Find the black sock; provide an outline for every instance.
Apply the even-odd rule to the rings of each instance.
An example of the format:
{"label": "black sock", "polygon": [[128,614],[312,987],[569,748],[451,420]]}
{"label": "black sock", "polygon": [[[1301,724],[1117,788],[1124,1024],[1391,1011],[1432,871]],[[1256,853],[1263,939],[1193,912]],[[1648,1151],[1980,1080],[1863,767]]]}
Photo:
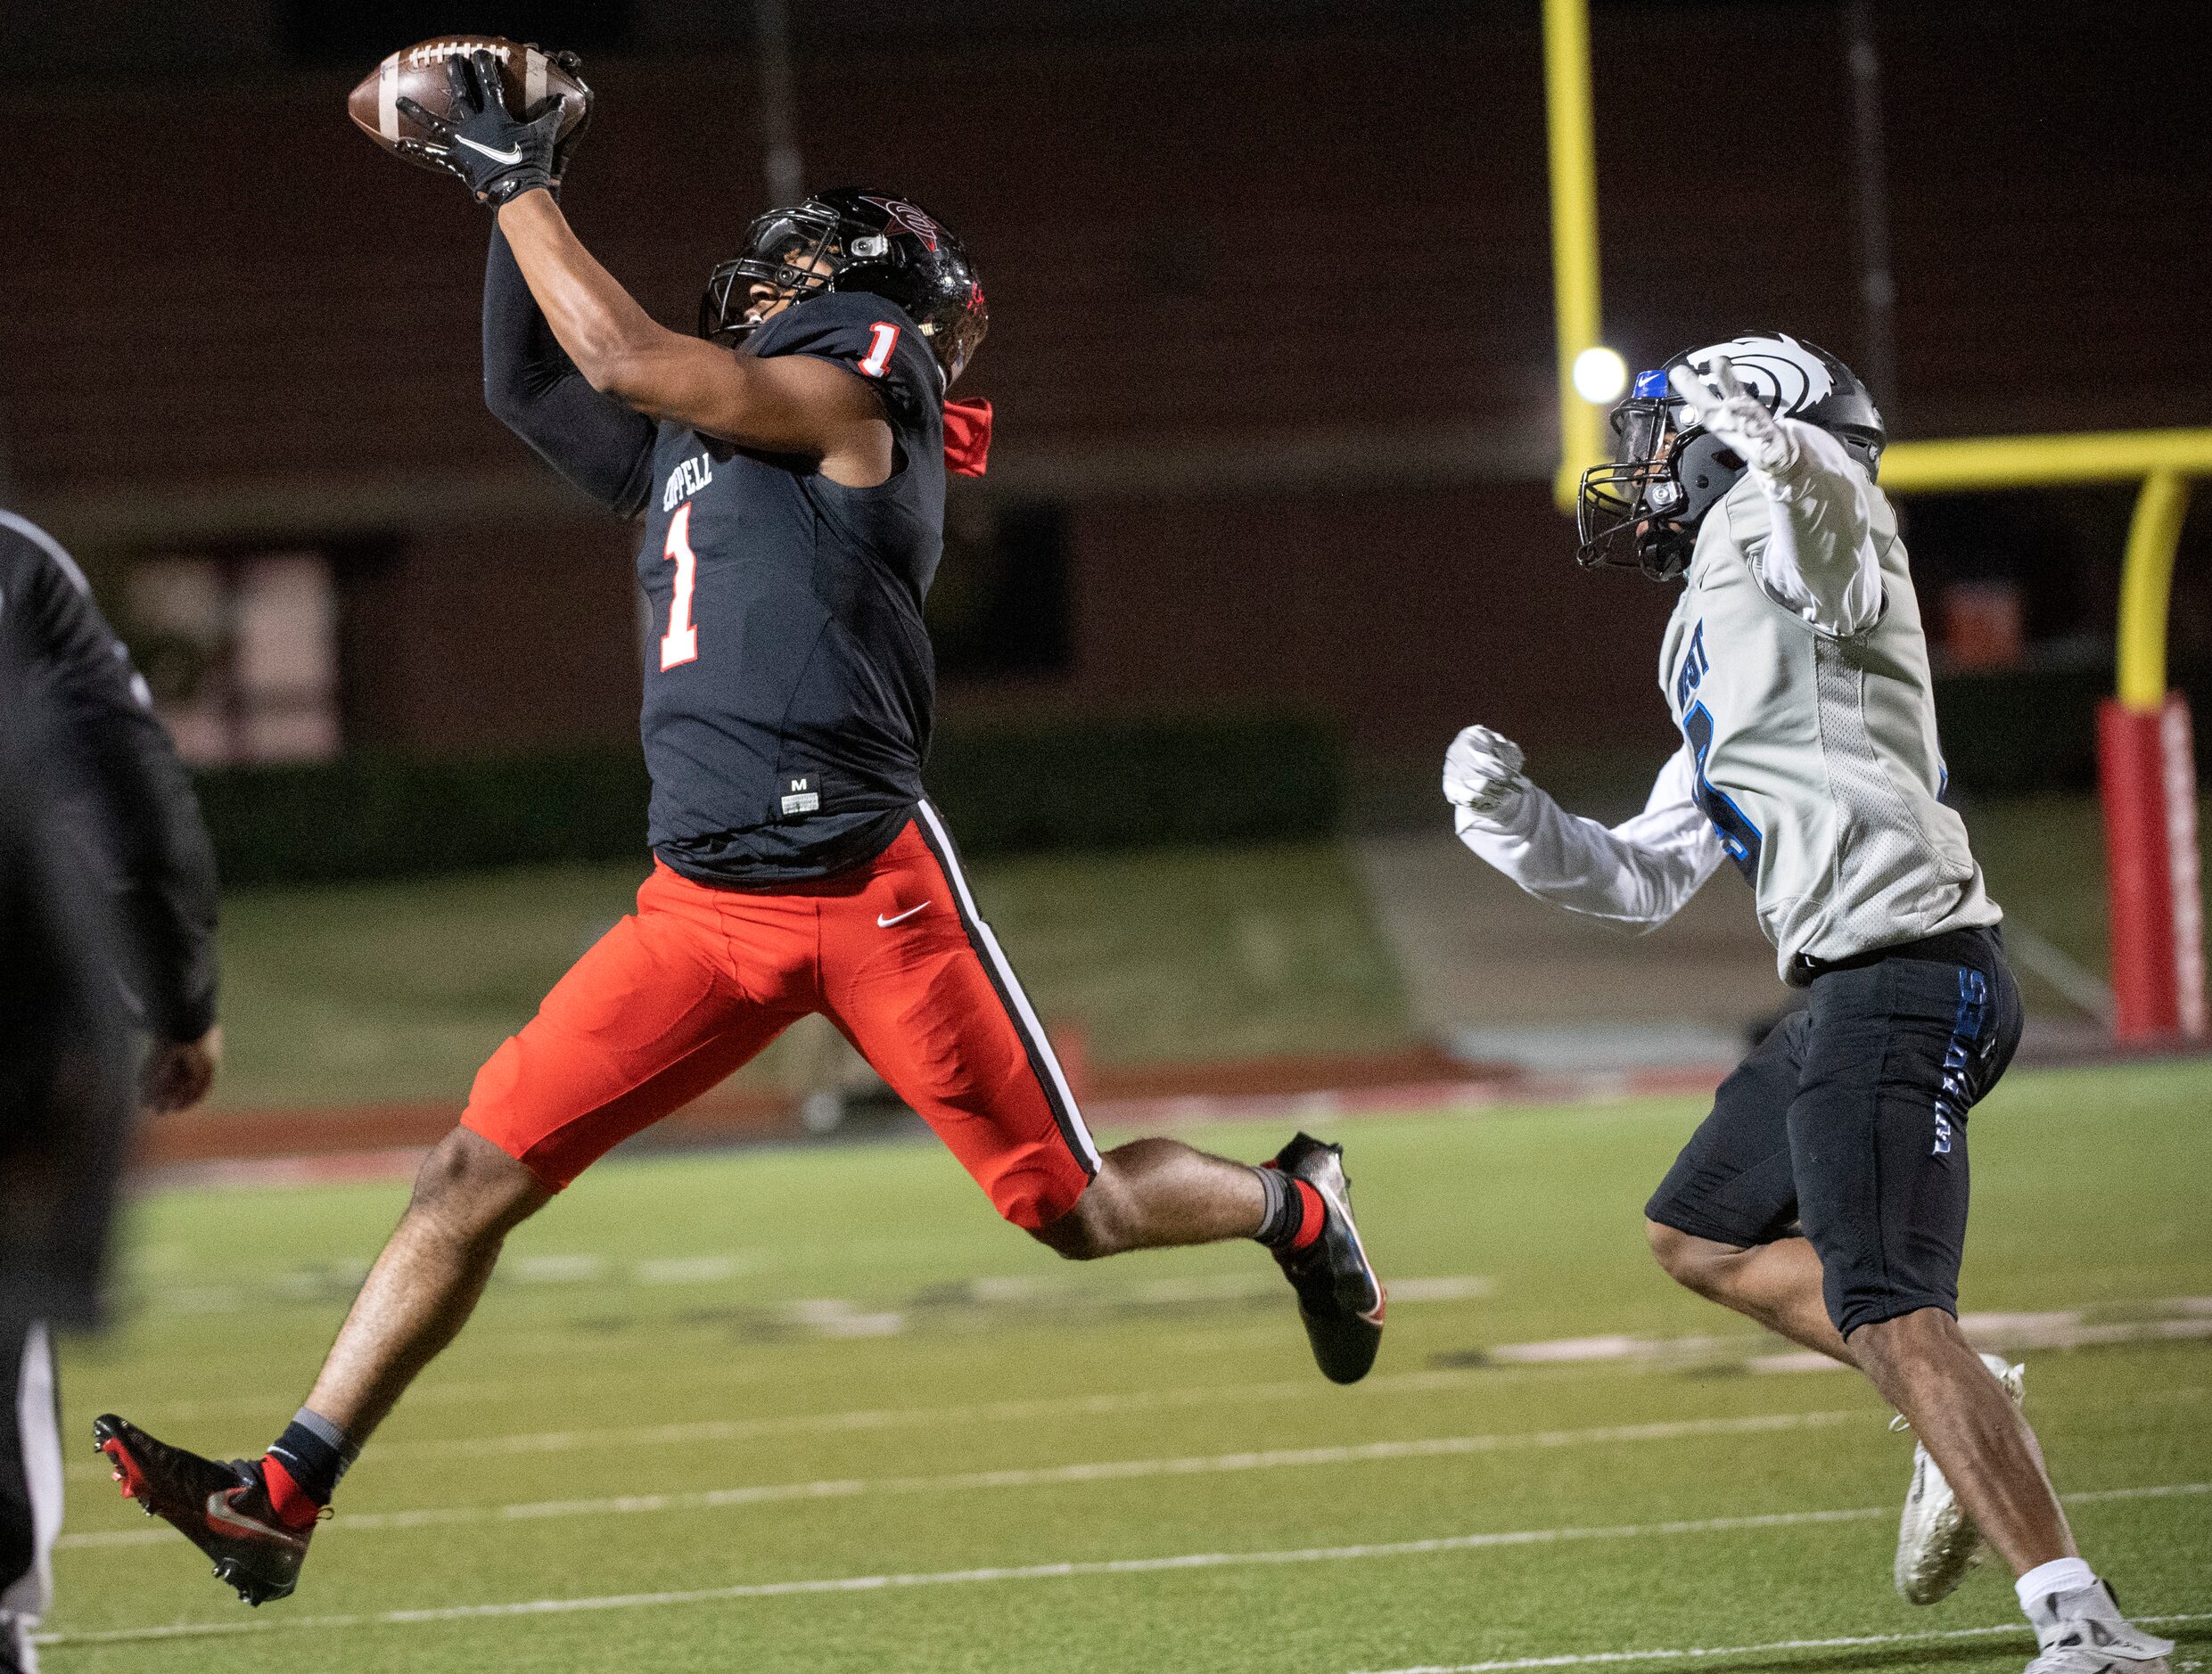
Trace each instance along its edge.
{"label": "black sock", "polygon": [[304,1493],[319,1505],[328,1505],[341,1479],[358,1456],[358,1448],[341,1429],[304,1406],[268,1449]]}
{"label": "black sock", "polygon": [[1287,1248],[1302,1230],[1303,1209],[1301,1194],[1295,1191],[1289,1178],[1279,1169],[1255,1166],[1254,1172],[1259,1177],[1265,1197],[1262,1221],[1254,1238],[1270,1248]]}

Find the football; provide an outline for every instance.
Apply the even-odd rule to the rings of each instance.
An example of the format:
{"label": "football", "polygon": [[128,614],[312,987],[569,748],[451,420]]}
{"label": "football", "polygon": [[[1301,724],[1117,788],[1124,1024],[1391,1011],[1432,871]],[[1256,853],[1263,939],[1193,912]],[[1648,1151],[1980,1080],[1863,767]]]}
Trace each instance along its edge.
{"label": "football", "polygon": [[348,112],[354,123],[379,146],[429,168],[437,165],[398,151],[399,141],[432,138],[399,108],[403,96],[439,117],[449,113],[451,99],[446,65],[451,59],[480,50],[490,52],[498,62],[508,106],[520,115],[536,110],[545,99],[566,95],[570,103],[560,128],[561,140],[569,140],[587,121],[591,93],[572,69],[538,47],[489,36],[456,35],[432,38],[388,55],[348,96]]}

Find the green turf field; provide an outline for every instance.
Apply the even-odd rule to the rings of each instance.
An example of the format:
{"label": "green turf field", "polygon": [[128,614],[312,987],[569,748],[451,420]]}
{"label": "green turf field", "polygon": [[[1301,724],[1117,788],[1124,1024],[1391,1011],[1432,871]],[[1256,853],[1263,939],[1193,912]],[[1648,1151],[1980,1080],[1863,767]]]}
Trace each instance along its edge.
{"label": "green turf field", "polygon": [[[1049,1028],[1080,1019],[1092,1055],[1101,1063],[1361,1051],[1402,1044],[1409,1028],[1395,972],[1361,900],[1344,853],[1332,843],[998,860],[974,869],[978,895]],[[532,867],[410,882],[234,892],[225,899],[222,935],[228,1061],[215,1096],[224,1107],[319,1105],[418,1100],[460,1102],[479,1063],[534,1012],[541,997],[596,937],[631,907],[643,866]],[[775,1048],[748,1079],[779,1086]]]}
{"label": "green turf field", "polygon": [[[976,892],[1048,1025],[1080,1022],[1094,1062],[1108,1063],[1365,1051],[1410,1044],[1414,1031],[1395,972],[1340,845],[1295,844],[1003,859],[975,867]],[[631,907],[641,866],[534,867],[410,882],[233,892],[224,902],[223,947],[228,1061],[214,1096],[219,1107],[294,1107],[422,1100],[459,1104],[478,1066],[596,936]],[[1975,805],[1972,835],[1996,897],[2011,914],[2093,972],[2106,965],[2103,867],[2095,803],[2079,797]],[[780,1087],[785,1073],[774,1050],[746,1079]],[[2066,1010],[2029,976],[2031,1004]]]}
{"label": "green turf field", "polygon": [[[201,1449],[258,1450],[293,1408],[356,1278],[401,1203],[401,1186],[178,1192],[147,1200],[131,1220],[128,1323],[64,1368],[75,1474],[49,1666],[63,1674],[177,1670],[672,1670],[1277,1674],[1614,1662],[1613,1653],[1743,1647],[1698,1667],[2018,1670],[2027,1654],[2004,1580],[1985,1571],[1939,1609],[1908,1608],[1889,1589],[1890,1546],[1911,1447],[1853,1375],[1756,1370],[1780,1344],[1667,1284],[1642,1251],[1638,1207],[1699,1110],[1680,1100],[1342,1122],[1369,1241],[1396,1290],[1377,1373],[1348,1391],[1319,1380],[1273,1268],[1251,1245],[1065,1266],[996,1220],[952,1162],[926,1141],[610,1163],[521,1231],[473,1329],[431,1371],[351,1477],[293,1600],[250,1613],[212,1582],[199,1555],[111,1497],[85,1431],[107,1405]],[[1965,1304],[2105,1342],[2027,1352],[2029,1402],[2085,1547],[2142,1614],[2184,1616],[2180,1670],[2212,1654],[2212,1073],[2202,1063],[2016,1075],[1971,1120],[1978,1188]],[[1279,1142],[1274,1125],[1211,1129],[1204,1141],[1249,1156]],[[1904,1639],[1778,1651],[1784,1641]]]}

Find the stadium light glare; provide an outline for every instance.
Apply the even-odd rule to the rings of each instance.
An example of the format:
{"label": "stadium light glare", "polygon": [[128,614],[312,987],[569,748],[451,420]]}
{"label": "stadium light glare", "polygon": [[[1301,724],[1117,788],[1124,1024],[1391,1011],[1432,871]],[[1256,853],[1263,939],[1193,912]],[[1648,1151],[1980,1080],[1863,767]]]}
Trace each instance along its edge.
{"label": "stadium light glare", "polygon": [[1608,405],[1621,398],[1628,384],[1628,368],[1623,357],[1613,349],[1596,344],[1581,351],[1573,363],[1572,378],[1576,391],[1585,401],[1600,406]]}

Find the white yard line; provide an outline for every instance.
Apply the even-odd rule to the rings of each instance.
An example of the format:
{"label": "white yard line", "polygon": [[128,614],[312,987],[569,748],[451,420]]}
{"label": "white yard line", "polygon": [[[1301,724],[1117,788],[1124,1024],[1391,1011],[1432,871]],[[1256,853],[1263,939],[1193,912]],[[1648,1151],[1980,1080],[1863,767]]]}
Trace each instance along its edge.
{"label": "white yard line", "polygon": [[[399,1439],[378,1443],[377,1455],[547,1453],[630,1446],[662,1447],[748,1440],[773,1435],[1009,1422],[1057,1416],[1106,1416],[1245,1400],[1306,1399],[1314,1392],[1311,1381],[1286,1381],[909,1408],[889,1408],[461,1438]],[[1473,1380],[1537,1374],[1561,1364],[1630,1370],[1670,1370],[1682,1366],[1739,1362],[1758,1372],[1840,1371],[1848,1369],[1811,1351],[1750,1352],[1774,1340],[1758,1333],[1650,1339],[1616,1335],[1499,1345],[1488,1350],[1487,1364],[1369,1377],[1361,1393],[1421,1393],[1464,1386]],[[2212,1299],[2187,1297],[2154,1301],[2169,1317],[2090,1324],[2078,1310],[2040,1314],[1969,1314],[1961,1322],[1978,1346],[1993,1349],[2066,1348],[2212,1337]],[[273,1409],[272,1399],[254,1396],[159,1404],[152,1415],[155,1428],[229,1412]],[[497,1403],[513,1392],[507,1384],[478,1382],[426,1387],[409,1395],[409,1407]],[[1410,1282],[1435,1289],[1430,1300],[1443,1300],[1490,1281],[1462,1276]],[[65,1472],[70,1480],[92,1481],[109,1473],[104,1463],[71,1462]],[[752,1371],[720,1382],[759,1380]],[[2195,1391],[2176,1399],[2201,1399],[2203,1391]]]}
{"label": "white yard line", "polygon": [[[1028,1276],[983,1276],[897,1306],[929,1309],[1089,1305],[1106,1309],[1214,1301],[1237,1303],[1277,1296],[1282,1281],[1270,1269],[1241,1273],[1101,1285]],[[494,1278],[499,1289],[583,1286],[625,1288],[717,1284],[777,1265],[764,1251],[742,1251],[632,1260],[588,1251],[546,1252],[514,1256],[498,1268]],[[249,1282],[181,1283],[166,1278],[144,1287],[136,1305],[152,1314],[241,1312],[301,1303],[325,1305],[348,1299],[367,1276],[366,1263],[323,1265],[277,1271]],[[1477,1300],[1494,1293],[1495,1280],[1483,1275],[1449,1274],[1399,1277],[1392,1285],[1392,1301],[1408,1305]],[[833,1299],[826,1302],[788,1300],[761,1304],[764,1315],[826,1306],[848,1311],[876,1310],[885,1305]]]}
{"label": "white yard line", "polygon": [[[1390,1670],[1386,1674],[1502,1674],[1506,1671],[1722,1658],[1788,1652],[1929,1644],[1986,1637],[2027,1637],[2031,1630],[2025,1622],[2016,1621],[1992,1626],[1911,1633],[1895,1633],[1782,1640],[1731,1646],[1673,1648],[1560,1654],[1447,1664],[1426,1664]],[[2212,1612],[2133,1618],[2141,1626],[2167,1626],[2212,1621]]]}
{"label": "white yard line", "polygon": [[[1525,1432],[1505,1432],[1197,1456],[1089,1462],[1050,1466],[870,1479],[828,1479],[654,1494],[347,1514],[331,1525],[348,1533],[497,1522],[531,1521],[708,1509],[882,1494],[946,1493],[1314,1467],[1594,1445],[1651,1443],[1700,1437],[1818,1428],[1872,1420],[1864,1411],[1830,1411],[1659,1422],[1632,1425]],[[158,1526],[64,1535],[58,1545],[71,1551],[158,1544],[175,1539],[170,1530]]]}
{"label": "white yard line", "polygon": [[[285,1397],[282,1390],[272,1390],[201,1399],[168,1399],[154,1396],[143,1405],[126,1399],[118,1404],[149,1414],[160,1425],[194,1423],[236,1415],[268,1416],[273,1405],[281,1405]],[[409,1410],[430,1407],[461,1406],[492,1406],[513,1399],[516,1390],[512,1379],[460,1382],[428,1382],[409,1390],[405,1399]],[[718,1383],[760,1380],[761,1372],[750,1368],[744,1372],[717,1370],[712,1380]],[[604,1374],[609,1382],[617,1377],[634,1385],[637,1373],[626,1370]],[[286,1386],[297,1396],[297,1383]]]}
{"label": "white yard line", "polygon": [[[1976,1347],[1993,1351],[2052,1350],[2212,1338],[2212,1317],[2202,1306],[2204,1298],[2167,1298],[2144,1305],[2148,1310],[2162,1310],[2167,1317],[2097,1321],[2077,1309],[2037,1313],[1969,1313],[1959,1317],[1961,1328]],[[1700,1335],[1662,1339],[1611,1334],[1498,1345],[1487,1350],[1490,1361],[1502,1365],[1657,1363],[1686,1366],[1743,1360],[1745,1350],[1772,1340],[1737,1333],[1723,1336]],[[1840,1363],[1809,1350],[1753,1354],[1745,1363],[1755,1372],[1847,1371]]]}
{"label": "white yard line", "polygon": [[[899,1407],[794,1414],[750,1419],[702,1420],[660,1425],[517,1433],[481,1439],[440,1438],[379,1444],[379,1455],[417,1453],[523,1453],[563,1452],[615,1446],[662,1446],[752,1440],[790,1433],[865,1432],[904,1428],[956,1428],[1062,1416],[1108,1416],[1232,1403],[1313,1399],[1317,1391],[1312,1378],[1307,1377],[1266,1382],[1039,1398],[920,1407]],[[1451,1368],[1370,1376],[1361,1383],[1361,1394],[1422,1394],[1462,1389],[1495,1371],[1483,1368]]]}
{"label": "white yard line", "polygon": [[[374,1447],[379,1458],[417,1454],[553,1453],[627,1446],[655,1447],[744,1440],[794,1433],[863,1432],[912,1427],[973,1428],[975,1424],[1059,1416],[1102,1416],[1246,1401],[1312,1400],[1317,1385],[1307,1378],[917,1407],[895,1407],[784,1415],[767,1417],[453,1438],[379,1440]],[[1469,1367],[1371,1375],[1360,1385],[1362,1399],[1380,1393],[1418,1394],[1467,1388],[1472,1382],[1513,1374],[1499,1367]],[[513,1396],[512,1385],[475,1383],[438,1389],[439,1404],[494,1404]],[[209,1402],[154,1408],[147,1421],[158,1432],[177,1418],[203,1416],[244,1404]],[[72,1479],[106,1478],[110,1466],[96,1461],[70,1466]],[[256,1397],[250,1410],[272,1411],[273,1398]],[[409,1406],[423,1404],[421,1395],[410,1393]],[[127,1402],[119,1410],[138,1416]]]}
{"label": "white yard line", "polygon": [[[861,1432],[913,1427],[973,1428],[976,1425],[1057,1416],[1105,1416],[1235,1402],[1311,1399],[1315,1391],[1311,1378],[1271,1382],[1045,1398],[930,1407],[900,1407],[795,1414],[751,1419],[699,1420],[664,1424],[452,1438],[379,1440],[374,1450],[380,1459],[424,1455],[487,1456],[566,1452],[617,1448],[708,1445],[792,1434]],[[1422,1394],[1463,1389],[1474,1381],[1526,1375],[1539,1367],[1477,1367],[1371,1375],[1360,1386],[1363,1399],[1377,1394]],[[434,1391],[442,1404],[491,1404],[512,1394],[510,1385],[488,1383],[444,1386]],[[2131,1396],[2130,1406],[2204,1401],[2212,1390],[2191,1386]],[[111,1467],[101,1461],[70,1462],[65,1473],[71,1481],[108,1480]],[[157,1430],[187,1409],[162,1407]],[[1622,1370],[1649,1370],[1657,1362],[1614,1362]],[[410,1405],[423,1405],[427,1391],[410,1394]],[[196,1407],[205,1416],[219,1405],[210,1401]],[[254,1397],[253,1407],[267,1411],[269,1400]]]}
{"label": "white yard line", "polygon": [[[654,1446],[744,1440],[795,1432],[857,1430],[1085,1414],[1106,1415],[1237,1400],[1303,1399],[1314,1392],[1311,1381],[1285,1380],[1025,1400],[460,1438],[388,1440],[378,1443],[379,1457],[415,1451],[547,1452],[622,1445]],[[1361,1393],[1432,1391],[1484,1379],[1530,1374],[1563,1362],[1627,1371],[1669,1370],[1684,1364],[1740,1362],[1755,1371],[1846,1370],[1827,1358],[1808,1353],[1759,1352],[1775,1341],[1763,1333],[1662,1339],[1614,1335],[1492,1346],[1484,1363],[1369,1377]],[[2212,1336],[2212,1298],[2181,1297],[2137,1305],[2169,1317],[2089,1324],[2080,1310],[2037,1314],[1969,1314],[1961,1323],[1986,1349],[2064,1348]],[[290,1391],[152,1402],[144,1414],[157,1428],[238,1413],[270,1412]],[[497,1404],[512,1397],[510,1382],[432,1382],[407,1394],[407,1408]],[[1487,1294],[1494,1282],[1477,1275],[1396,1281],[1392,1301],[1457,1301]],[[1206,1282],[1171,1281],[1132,1289],[1105,1300],[1221,1300],[1233,1293]],[[1032,1299],[1057,1293],[1025,1279],[976,1281],[978,1301]],[[760,1383],[764,1374],[759,1367],[733,1367],[696,1381],[720,1384]],[[629,1372],[589,1373],[593,1383],[635,1380]],[[73,1478],[103,1474],[104,1465],[72,1466]],[[825,1304],[797,1304],[818,1312]]]}
{"label": "white yard line", "polygon": [[[1894,1518],[1894,1505],[1607,1526],[1485,1532],[1421,1539],[1276,1550],[1197,1553],[1149,1557],[785,1580],[676,1591],[478,1604],[344,1615],[273,1616],[40,1636],[40,1644],[67,1645],[133,1642],[298,1629],[321,1630],[671,1606],[693,1604],[934,1587],[1136,1575],[1229,1568],[1337,1563],[1590,1541],[1723,1533]],[[2211,1481],[2065,1495],[2068,1503],[2121,1500],[2212,1492]]]}

